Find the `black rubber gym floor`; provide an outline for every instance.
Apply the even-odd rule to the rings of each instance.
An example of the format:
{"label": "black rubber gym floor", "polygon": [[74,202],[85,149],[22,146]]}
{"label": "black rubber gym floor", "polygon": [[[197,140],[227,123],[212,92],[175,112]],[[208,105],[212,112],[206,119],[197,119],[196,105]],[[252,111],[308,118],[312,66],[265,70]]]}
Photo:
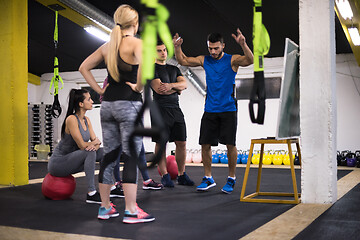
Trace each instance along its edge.
{"label": "black rubber gym floor", "polygon": [[[153,223],[128,225],[122,223],[122,214],[124,210],[124,199],[113,199],[121,216],[109,220],[101,221],[97,219],[98,204],[85,204],[86,192],[86,183],[83,177],[76,179],[77,185],[76,191],[70,200],[56,201],[48,200],[43,197],[41,191],[41,184],[34,184],[10,188],[0,189],[0,225],[59,232],[129,239],[238,239],[249,233],[293,207],[295,205],[255,203],[245,203],[239,201],[243,175],[246,168],[237,168],[237,181],[234,192],[229,195],[222,193],[221,189],[225,183],[228,172],[227,167],[213,167],[213,177],[218,185],[206,192],[196,192],[196,187],[191,187],[175,185],[175,188],[158,191],[143,190],[139,183],[138,200],[139,206],[156,217]],[[355,214],[360,214],[360,207],[356,205],[356,212],[352,213],[352,209],[349,202],[353,196],[359,198],[359,185],[353,194],[354,189],[338,202],[343,206],[337,207],[337,203],[324,214],[324,220],[317,220],[304,231],[298,235],[297,239],[320,239],[322,233],[317,231],[320,225],[320,231],[326,231],[327,221],[335,221],[335,228],[338,220],[338,214],[345,215],[354,220]],[[261,191],[292,191],[290,169],[263,169]],[[44,177],[46,173],[46,163],[30,163],[30,179]],[[187,173],[194,180],[196,185],[200,183],[203,173],[203,167],[187,166]],[[256,183],[257,169],[251,169],[246,194],[254,192]],[[150,169],[148,175],[159,182],[160,177],[156,169]],[[338,171],[338,179],[344,176],[351,171]],[[298,189],[300,189],[300,171],[296,170],[297,175]],[[340,203],[344,199],[348,203]],[[355,223],[359,225],[359,217]],[[350,206],[343,209],[346,204]],[[346,200],[350,193],[350,199]]]}
{"label": "black rubber gym floor", "polygon": [[311,224],[294,238],[295,240],[310,239],[325,240],[356,239],[360,239],[360,184],[358,184],[350,191],[346,194]]}

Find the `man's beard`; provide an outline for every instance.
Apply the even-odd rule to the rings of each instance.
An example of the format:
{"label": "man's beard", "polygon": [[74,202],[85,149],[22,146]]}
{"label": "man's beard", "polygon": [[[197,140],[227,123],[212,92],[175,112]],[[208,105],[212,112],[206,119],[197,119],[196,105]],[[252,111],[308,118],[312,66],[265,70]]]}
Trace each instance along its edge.
{"label": "man's beard", "polygon": [[216,60],[217,60],[222,56],[223,50],[216,56],[218,57],[212,57]]}

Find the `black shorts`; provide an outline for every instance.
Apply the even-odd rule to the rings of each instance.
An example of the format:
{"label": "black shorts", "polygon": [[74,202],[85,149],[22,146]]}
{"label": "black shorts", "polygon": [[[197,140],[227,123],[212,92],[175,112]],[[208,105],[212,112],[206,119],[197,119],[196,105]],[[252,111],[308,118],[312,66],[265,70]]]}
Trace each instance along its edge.
{"label": "black shorts", "polygon": [[199,142],[200,145],[205,144],[211,144],[211,146],[218,146],[218,143],[229,145],[236,145],[237,118],[237,111],[232,112],[212,113],[204,112],[201,122]]}
{"label": "black shorts", "polygon": [[[160,112],[162,116],[165,126],[166,132],[166,141],[170,142],[179,141],[186,141],[187,136],[186,135],[186,126],[183,113],[182,112],[180,108],[160,107],[159,108]],[[154,142],[161,142],[156,138],[152,138],[153,143]],[[153,121],[152,118],[151,121]]]}

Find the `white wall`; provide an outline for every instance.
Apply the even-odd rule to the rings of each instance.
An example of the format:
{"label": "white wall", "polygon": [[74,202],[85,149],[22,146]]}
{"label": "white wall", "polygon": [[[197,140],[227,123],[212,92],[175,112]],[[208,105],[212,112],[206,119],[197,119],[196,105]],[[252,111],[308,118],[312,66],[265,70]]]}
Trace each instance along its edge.
{"label": "white wall", "polygon": [[[337,150],[360,150],[360,129],[357,125],[360,118],[360,110],[359,106],[360,96],[358,92],[360,89],[360,68],[352,54],[341,54],[337,55],[336,76],[337,80],[338,136],[337,142],[338,146]],[[249,100],[238,100],[238,118],[237,145],[238,149],[245,150],[249,149],[251,139],[271,136],[275,136],[278,116],[279,99],[268,99],[266,102],[266,109],[264,125],[252,124],[249,115],[248,106]],[[184,113],[187,126],[187,149],[201,149],[198,143],[200,123],[203,112],[205,98],[189,83],[187,88],[180,96],[180,105]],[[38,103],[42,102],[51,104],[53,101],[53,96],[49,94],[49,86],[52,73],[48,73],[41,77],[42,84],[39,86],[29,84],[28,89],[28,98],[30,103]],[[64,89],[60,90],[60,101],[63,111],[63,115],[58,119],[61,123],[66,112],[68,92],[72,88],[80,88],[80,86],[86,85],[85,81],[78,72],[68,72],[60,74],[65,82]],[[282,77],[283,58],[265,58],[265,77]],[[86,114],[91,120],[95,131],[101,140],[101,129],[99,117],[99,108],[95,108]],[[236,78],[247,78],[252,77],[252,66],[245,68],[240,68]],[[106,71],[102,70],[94,70],[93,72],[100,85],[106,76]],[[205,75],[202,68],[194,68],[193,70],[201,79],[205,84]],[[144,139],[146,151],[153,151],[154,145],[150,139]],[[145,126],[150,126],[149,114],[145,113]],[[174,144],[168,144],[168,151],[175,149]],[[225,146],[219,145],[216,149],[225,149]],[[275,145],[276,149],[286,149]]]}
{"label": "white wall", "polygon": [[337,131],[337,149],[341,151],[344,150],[352,150],[350,151],[360,150],[360,129],[359,125],[360,115],[360,68],[357,63],[353,54],[343,54],[337,55],[336,62],[337,93],[337,124],[338,122]]}

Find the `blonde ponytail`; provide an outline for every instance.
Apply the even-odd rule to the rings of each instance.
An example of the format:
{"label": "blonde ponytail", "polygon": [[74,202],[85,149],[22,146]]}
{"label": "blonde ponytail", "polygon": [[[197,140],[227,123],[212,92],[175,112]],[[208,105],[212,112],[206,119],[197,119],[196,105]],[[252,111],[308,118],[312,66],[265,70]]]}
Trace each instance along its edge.
{"label": "blonde ponytail", "polygon": [[121,43],[122,37],[122,29],[126,29],[137,24],[138,24],[138,14],[136,10],[129,5],[123,4],[118,7],[114,14],[114,21],[116,25],[112,30],[111,35],[110,33],[110,38],[107,57],[106,62],[107,67],[110,74],[113,79],[118,82],[120,81],[120,74],[118,69],[119,49]]}
{"label": "blonde ponytail", "polygon": [[111,76],[115,81],[119,82],[119,76],[118,63],[119,47],[121,42],[122,36],[120,26],[116,25],[112,30],[111,35],[110,33],[110,38],[108,50],[107,59],[107,68]]}

